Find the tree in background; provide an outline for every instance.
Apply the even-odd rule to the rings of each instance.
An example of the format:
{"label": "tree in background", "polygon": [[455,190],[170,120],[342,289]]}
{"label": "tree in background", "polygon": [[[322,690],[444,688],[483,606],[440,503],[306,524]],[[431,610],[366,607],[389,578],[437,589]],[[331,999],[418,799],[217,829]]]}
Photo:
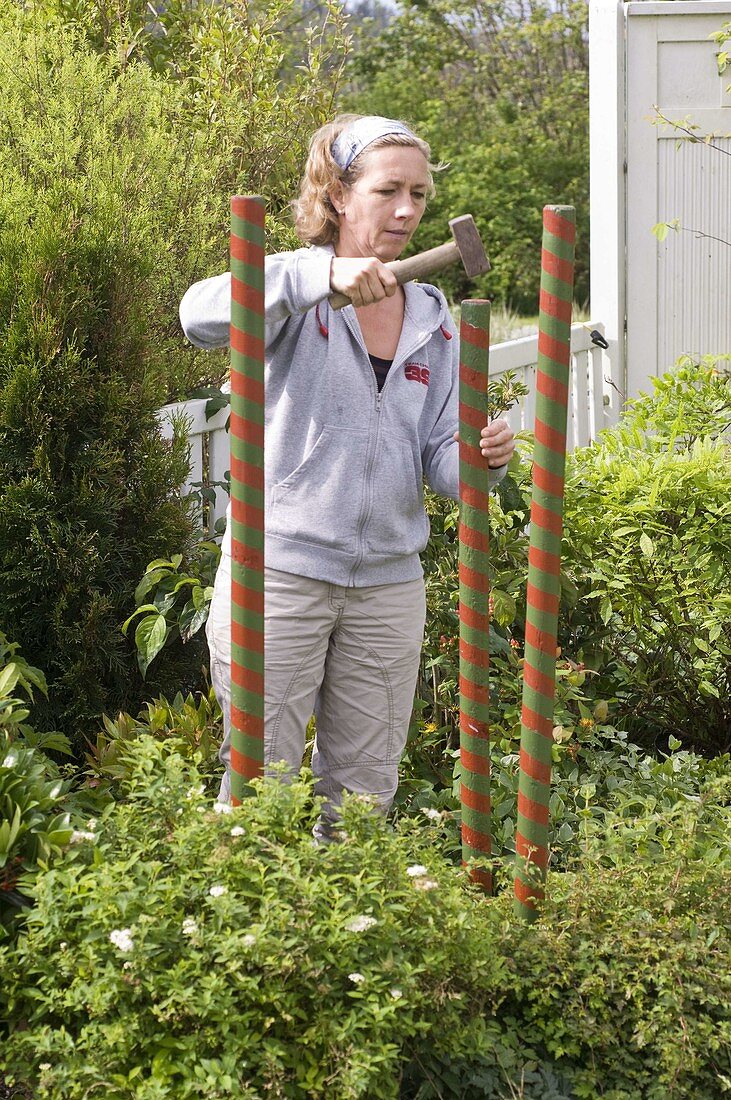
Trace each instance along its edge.
{"label": "tree in background", "polygon": [[587,3],[577,0],[407,0],[381,34],[356,29],[356,43],[347,70],[349,84],[343,102],[350,109],[406,118],[429,139],[435,156],[450,166],[439,178],[437,194],[419,236],[420,249],[443,241],[448,218],[466,212],[474,213],[493,263],[493,271],[481,281],[468,283],[456,268],[440,277],[440,282],[456,299],[486,293],[529,313],[536,310],[540,272],[541,210],[545,203],[568,203],[577,206],[578,236],[576,283],[578,300],[588,297],[588,173],[589,165]]}

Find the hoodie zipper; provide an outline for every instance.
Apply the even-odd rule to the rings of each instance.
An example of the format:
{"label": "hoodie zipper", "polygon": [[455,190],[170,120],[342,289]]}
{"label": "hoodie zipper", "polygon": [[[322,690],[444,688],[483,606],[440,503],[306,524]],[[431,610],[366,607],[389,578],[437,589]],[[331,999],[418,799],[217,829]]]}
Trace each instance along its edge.
{"label": "hoodie zipper", "polygon": [[382,393],[378,391],[375,377],[361,333],[354,325],[348,314],[344,312],[343,317],[348,328],[357,343],[361,348],[368,361],[368,367],[371,390],[375,390],[376,427],[372,440],[369,433],[369,437],[364,476],[365,497],[359,518],[356,533],[356,557],[349,576],[348,587],[354,586],[354,578],[364,558],[363,539],[363,533],[371,507],[371,500],[370,481],[376,454],[380,429],[380,417]]}
{"label": "hoodie zipper", "polygon": [[349,575],[348,586],[354,586],[354,578],[363,561],[364,555],[362,535],[371,513],[371,475],[377,451],[380,432],[380,416],[384,392],[394,371],[421,347],[426,345],[432,333],[419,332],[418,338],[398,359],[394,359],[381,391],[378,391],[374,372],[360,331],[356,329],[347,313],[343,313],[343,318],[349,330],[363,351],[367,359],[372,388],[375,388],[375,400],[376,428],[373,443],[369,443],[364,476],[366,492],[366,496],[359,520],[356,535],[356,559]]}

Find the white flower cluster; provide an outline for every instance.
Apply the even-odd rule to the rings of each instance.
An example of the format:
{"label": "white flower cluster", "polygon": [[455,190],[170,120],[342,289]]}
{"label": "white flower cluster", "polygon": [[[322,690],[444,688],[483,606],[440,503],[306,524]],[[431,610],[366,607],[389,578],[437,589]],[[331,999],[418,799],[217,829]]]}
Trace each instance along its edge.
{"label": "white flower cluster", "polygon": [[131,952],[134,946],[133,934],[133,928],[114,929],[109,935],[109,939],[118,950],[123,953],[127,953]]}
{"label": "white flower cluster", "polygon": [[422,812],[427,818],[431,820],[438,821],[442,819],[442,812],[435,808],[431,807],[422,810]]}
{"label": "white flower cluster", "polygon": [[367,930],[378,923],[376,919],[369,915],[359,915],[348,921],[344,926],[346,930],[355,933],[359,933]]}
{"label": "white flower cluster", "polygon": [[244,835],[245,831],[244,826],[237,825],[232,827],[229,834],[233,837]]}
{"label": "white flower cluster", "polygon": [[186,798],[191,799],[195,797],[199,797],[203,795],[205,791],[204,785],[200,785],[195,787],[190,788],[186,793]]}
{"label": "white flower cluster", "polygon": [[225,885],[216,884],[210,887],[209,891],[209,895],[215,898],[225,895],[228,891]]}
{"label": "white flower cluster", "polygon": [[217,814],[230,814],[232,811],[232,806],[228,803],[217,801],[213,804],[213,811]]}
{"label": "white flower cluster", "polygon": [[93,841],[97,838],[94,832],[87,830],[74,830],[71,835],[69,843],[73,844],[82,842],[86,840]]}
{"label": "white flower cluster", "polygon": [[439,886],[436,880],[428,876],[428,871],[426,867],[422,865],[412,865],[407,868],[406,873],[414,880],[413,884],[416,889],[425,890],[430,890],[435,889]]}
{"label": "white flower cluster", "polygon": [[348,979],[353,983],[357,985],[363,982],[365,978],[363,974],[357,972],[353,972],[348,975]]}
{"label": "white flower cluster", "polygon": [[184,919],[182,926],[182,935],[191,936],[197,933],[198,929],[198,926],[194,918],[188,918]]}
{"label": "white flower cluster", "polygon": [[243,947],[248,948],[253,947],[256,943],[256,937],[252,934],[246,934],[241,937],[240,943]]}

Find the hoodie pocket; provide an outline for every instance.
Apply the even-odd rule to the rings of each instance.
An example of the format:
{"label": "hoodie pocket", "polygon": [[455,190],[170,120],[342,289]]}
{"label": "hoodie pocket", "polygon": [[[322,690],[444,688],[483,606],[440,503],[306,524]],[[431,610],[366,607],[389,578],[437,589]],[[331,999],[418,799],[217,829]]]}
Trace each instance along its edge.
{"label": "hoodie pocket", "polygon": [[388,556],[412,554],[423,550],[429,537],[429,523],[424,510],[423,493],[423,476],[420,457],[414,450],[410,440],[392,432],[381,431],[374,464],[373,488],[368,521],[365,532],[365,543],[367,550],[375,554]]}
{"label": "hoodie pocket", "polygon": [[366,458],[368,435],[366,430],[362,431],[325,426],[309,452],[295,469],[272,489],[268,522],[269,533],[278,537],[309,543],[351,553],[355,552],[358,523],[362,512],[364,485],[363,472]]}

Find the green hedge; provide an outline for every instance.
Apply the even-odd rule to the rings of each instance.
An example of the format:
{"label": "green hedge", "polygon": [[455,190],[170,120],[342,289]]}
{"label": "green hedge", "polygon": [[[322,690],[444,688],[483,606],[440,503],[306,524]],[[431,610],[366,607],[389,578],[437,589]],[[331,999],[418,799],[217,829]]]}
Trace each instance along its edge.
{"label": "green hedge", "polygon": [[204,799],[196,774],[176,756],[145,738],[136,743],[124,803],[109,807],[79,843],[32,887],[36,902],[17,941],[0,945],[0,1016],[11,1031],[0,1049],[0,1072],[51,1100],[74,1100],[102,1090],[107,1098],[218,1097],[439,1098],[506,1097],[626,1100],[718,1100],[731,1081],[731,972],[731,853],[728,842],[730,780],[721,778],[702,800],[680,803],[672,825],[676,843],[658,860],[635,843],[648,812],[639,810],[634,829],[590,843],[577,870],[550,878],[551,896],[533,927],[515,923],[508,890],[490,902],[466,887],[464,874],[441,857],[439,823],[391,830],[355,799],[348,809],[340,844],[313,847],[311,785],[268,782],[242,807],[225,813]]}
{"label": "green hedge", "polygon": [[711,754],[731,749],[731,446],[728,429],[731,400],[731,374],[722,360],[694,361],[687,357],[674,371],[654,380],[653,391],[630,403],[617,427],[605,432],[594,445],[573,453],[566,480],[564,567],[576,581],[579,598],[566,610],[561,642],[600,673],[596,690],[617,697],[613,718],[644,744],[666,747],[670,737],[680,738],[686,746]]}
{"label": "green hedge", "polygon": [[41,728],[63,727],[81,742],[90,721],[104,710],[135,702],[141,686],[131,651],[119,629],[141,570],[152,555],[187,545],[192,526],[177,490],[187,472],[187,448],[180,438],[171,446],[159,437],[155,411],[165,398],[165,347],[158,347],[158,326],[150,322],[158,303],[146,293],[159,273],[159,206],[171,191],[163,184],[175,159],[164,95],[144,69],[119,70],[81,49],[58,27],[34,28],[13,7],[0,18],[0,101],[2,105],[0,224],[0,620],[6,633],[20,643],[29,661],[45,670],[49,686],[49,703],[38,702],[36,714]]}
{"label": "green hedge", "polygon": [[[255,15],[243,6],[168,4],[154,28],[145,3],[99,4],[92,0],[50,0],[41,6],[9,3],[0,12],[0,626],[47,675],[50,700],[37,708],[41,728],[61,726],[80,744],[102,712],[138,708],[142,686],[130,647],[118,629],[132,609],[135,586],[149,560],[187,551],[192,526],[177,491],[187,472],[186,445],[179,439],[171,446],[159,439],[155,410],[167,401],[224,375],[228,356],[198,354],[187,348],[178,322],[178,302],[192,281],[225,269],[231,193],[264,192],[274,216],[268,222],[270,247],[281,248],[293,235],[277,215],[293,192],[307,137],[330,108],[344,39],[342,19],[334,9],[307,38],[307,64],[285,80],[289,20],[301,14],[291,0],[276,0]],[[202,645],[167,661],[154,686],[174,693],[200,681]]]}

